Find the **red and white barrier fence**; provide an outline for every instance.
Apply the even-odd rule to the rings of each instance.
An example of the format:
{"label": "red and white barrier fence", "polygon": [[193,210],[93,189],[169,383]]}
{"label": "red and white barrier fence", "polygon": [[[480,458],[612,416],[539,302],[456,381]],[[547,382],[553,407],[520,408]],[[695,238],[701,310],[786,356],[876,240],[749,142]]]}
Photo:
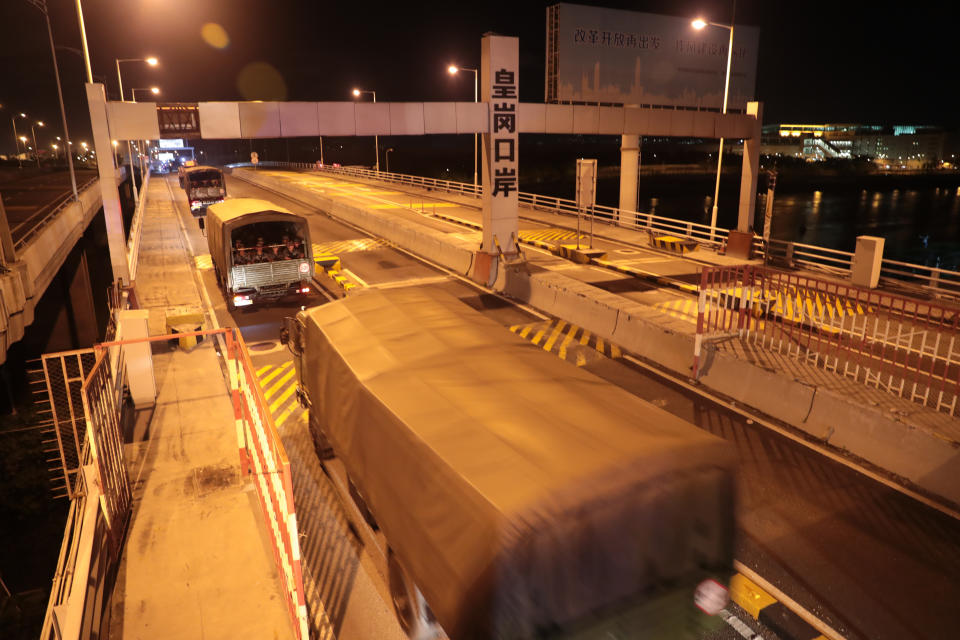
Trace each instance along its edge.
{"label": "red and white barrier fence", "polygon": [[702,269],[694,353],[694,378],[702,374],[704,343],[733,336],[778,353],[788,355],[879,389],[953,415],[960,393],[960,312],[958,308],[836,282],[750,265]]}
{"label": "red and white barrier fence", "polygon": [[[253,476],[296,636],[299,640],[309,640],[309,631],[290,463],[255,375],[243,338],[236,329],[227,328],[117,341],[95,345],[96,362],[81,387],[87,436],[82,459],[82,472],[75,481],[84,487],[74,498],[41,636],[45,640],[96,636],[102,622],[102,609],[88,604],[91,584],[95,593],[105,585],[106,567],[114,565],[119,557],[132,509],[131,490],[123,454],[123,444],[120,426],[125,375],[124,345],[204,336],[221,338],[235,418],[242,474]],[[100,567],[95,576],[92,566]]]}

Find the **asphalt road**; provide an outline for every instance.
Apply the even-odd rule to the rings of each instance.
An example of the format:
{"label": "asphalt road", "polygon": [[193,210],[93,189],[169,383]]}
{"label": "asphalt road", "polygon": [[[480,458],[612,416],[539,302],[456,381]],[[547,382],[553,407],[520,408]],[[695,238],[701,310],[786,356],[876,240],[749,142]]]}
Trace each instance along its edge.
{"label": "asphalt road", "polygon": [[[69,173],[65,171],[59,171],[38,173],[34,171],[23,175],[11,175],[8,170],[0,186],[0,191],[14,242],[28,233],[35,222],[42,218],[44,213],[70,196],[72,191]],[[75,172],[78,186],[97,176],[96,171],[78,168]]]}
{"label": "asphalt road", "polygon": [[[567,360],[735,444],[740,456],[737,559],[849,638],[891,639],[955,637],[960,615],[960,524],[953,519],[710,400],[653,373],[626,354],[595,341],[574,344]],[[291,409],[293,400],[278,401],[293,383],[287,353],[277,340],[281,319],[296,312],[299,306],[240,309],[228,315],[211,269],[202,269],[201,277],[222,325],[239,325],[251,349],[255,367],[269,378],[265,384],[284,441],[295,465],[295,481],[310,601],[325,603],[312,622],[317,630],[331,632],[338,638],[402,637],[392,617],[381,565],[363,547],[313,454],[301,409]],[[557,321],[527,311],[380,243],[362,242],[363,249],[342,254],[343,266],[361,282],[373,286],[434,286],[444,288],[529,341],[556,332]],[[303,205],[228,177],[228,195],[266,198],[309,217],[314,242],[342,242],[365,239],[366,235]],[[189,230],[196,255],[206,253],[205,243],[179,194],[180,214]],[[303,304],[323,304],[327,298],[315,294]],[[740,638],[739,634],[730,628],[716,637]],[[530,348],[547,348],[544,341]],[[557,352],[559,339],[549,349]]]}

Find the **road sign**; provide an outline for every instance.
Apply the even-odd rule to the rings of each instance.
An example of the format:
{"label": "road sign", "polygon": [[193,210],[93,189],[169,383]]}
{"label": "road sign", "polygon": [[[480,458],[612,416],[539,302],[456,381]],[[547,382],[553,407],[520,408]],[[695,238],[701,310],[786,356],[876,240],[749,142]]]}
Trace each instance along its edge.
{"label": "road sign", "polygon": [[[596,199],[597,159],[582,159],[577,159],[577,179],[576,188],[577,218],[577,249],[580,245],[580,222],[581,212],[594,207]],[[590,246],[592,249],[593,237],[593,218],[591,214],[590,235]]]}

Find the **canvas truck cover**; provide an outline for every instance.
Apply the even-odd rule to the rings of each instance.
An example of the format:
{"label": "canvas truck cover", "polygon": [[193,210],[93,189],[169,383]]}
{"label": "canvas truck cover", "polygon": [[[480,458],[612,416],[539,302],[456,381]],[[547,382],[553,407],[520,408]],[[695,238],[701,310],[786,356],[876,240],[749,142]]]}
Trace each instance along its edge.
{"label": "canvas truck cover", "polygon": [[726,577],[733,562],[733,450],[726,442],[525,342],[447,293],[414,287],[389,290],[372,290],[303,312],[301,380],[310,397],[313,412],[378,521],[391,547],[419,586],[438,619],[452,638],[521,637],[644,597],[660,585],[692,580],[710,570]]}

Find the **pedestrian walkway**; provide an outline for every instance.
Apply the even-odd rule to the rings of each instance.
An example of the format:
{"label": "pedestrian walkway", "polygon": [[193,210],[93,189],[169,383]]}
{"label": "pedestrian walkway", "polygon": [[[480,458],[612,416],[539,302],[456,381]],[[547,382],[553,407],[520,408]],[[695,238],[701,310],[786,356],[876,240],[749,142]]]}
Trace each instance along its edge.
{"label": "pedestrian walkway", "polygon": [[[110,611],[110,637],[115,639],[292,638],[294,633],[254,485],[241,476],[234,412],[214,341],[208,339],[187,353],[163,342],[155,343],[153,360],[158,399],[152,411],[138,413],[132,441],[124,447],[133,493],[133,514],[119,565]],[[165,334],[165,316],[172,310],[202,306],[171,194],[164,180],[152,180],[146,196],[136,293],[142,308],[148,309],[151,335]]]}

